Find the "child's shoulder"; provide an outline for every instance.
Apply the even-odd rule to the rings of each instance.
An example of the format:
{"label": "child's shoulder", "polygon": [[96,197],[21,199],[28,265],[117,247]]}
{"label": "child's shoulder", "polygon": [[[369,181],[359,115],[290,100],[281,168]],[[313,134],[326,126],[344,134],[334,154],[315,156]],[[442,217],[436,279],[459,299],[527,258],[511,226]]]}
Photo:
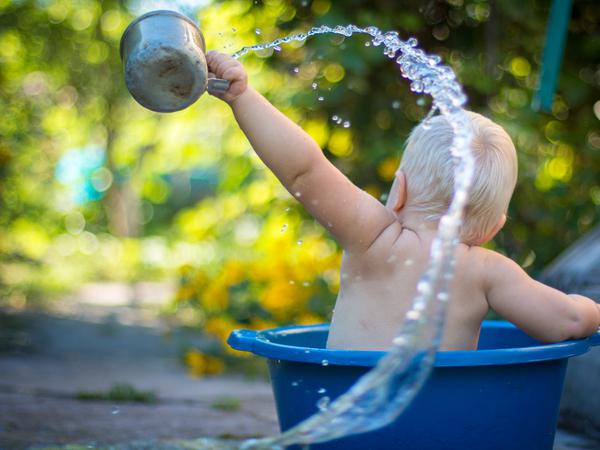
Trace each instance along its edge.
{"label": "child's shoulder", "polygon": [[482,264],[494,266],[495,265],[502,265],[514,262],[511,259],[504,255],[499,252],[484,247],[478,246],[464,246],[468,248],[468,252],[469,258]]}
{"label": "child's shoulder", "polygon": [[508,257],[496,251],[478,246],[470,246],[468,252],[467,263],[477,272],[484,284],[488,285],[504,278],[508,273],[516,270],[520,270],[520,266]]}

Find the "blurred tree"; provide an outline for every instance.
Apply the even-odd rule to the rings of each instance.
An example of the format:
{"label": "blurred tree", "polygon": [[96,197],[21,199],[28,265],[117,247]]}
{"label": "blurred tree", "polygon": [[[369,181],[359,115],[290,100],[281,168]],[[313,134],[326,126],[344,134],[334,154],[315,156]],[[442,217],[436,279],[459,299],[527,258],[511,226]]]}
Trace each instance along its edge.
{"label": "blurred tree", "polygon": [[[205,326],[222,338],[238,322],[258,327],[274,322],[313,321],[326,317],[338,283],[336,265],[339,254],[329,236],[304,213],[254,155],[223,104],[207,96],[185,111],[163,116],[144,110],[131,99],[123,85],[118,45],[121,34],[133,16],[127,2],[114,0],[0,0],[0,167],[0,286],[14,305],[23,300],[25,286],[46,290],[90,277],[136,278],[180,264],[182,282],[177,307],[191,312],[190,321]],[[439,54],[455,70],[468,95],[470,108],[486,114],[507,128],[519,150],[520,178],[509,212],[510,221],[492,245],[535,274],[571,242],[598,221],[600,198],[600,12],[594,0],[575,1],[562,72],[551,115],[533,112],[530,104],[536,85],[550,1],[437,0],[398,2],[387,0],[333,2],[329,0],[238,0],[208,3],[197,12],[209,48],[227,52],[321,24],[375,25],[383,30],[398,30],[403,37],[416,36],[426,52]],[[303,43],[291,43],[279,51],[244,56],[252,84],[313,136],[339,168],[358,185],[383,200],[395,171],[407,133],[429,110],[430,100],[415,97],[393,63],[363,37],[320,36]],[[88,163],[96,148],[102,151],[95,166]],[[26,273],[36,270],[47,274],[34,280]],[[277,300],[285,297],[290,311],[282,310]],[[62,185],[60,179],[77,180],[76,184]],[[58,177],[57,166],[70,168]]]}

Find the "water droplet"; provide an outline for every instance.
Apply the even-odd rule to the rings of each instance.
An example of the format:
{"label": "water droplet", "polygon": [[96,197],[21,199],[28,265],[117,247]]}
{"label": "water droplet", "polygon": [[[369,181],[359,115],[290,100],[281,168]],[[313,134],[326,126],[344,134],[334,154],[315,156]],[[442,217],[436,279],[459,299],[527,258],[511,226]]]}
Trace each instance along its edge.
{"label": "water droplet", "polygon": [[255,34],[257,35],[261,35],[262,31],[260,28],[256,28],[255,30]]}
{"label": "water droplet", "polygon": [[301,240],[297,240],[297,245],[302,245],[303,243],[303,241]]}
{"label": "water droplet", "polygon": [[371,46],[371,42],[370,41],[366,41],[368,42],[365,42],[364,46],[366,47],[370,47]]}
{"label": "water droplet", "polygon": [[421,81],[415,80],[410,85],[411,92],[412,91],[416,93],[420,93],[423,92],[423,84]]}
{"label": "water droplet", "polygon": [[397,100],[396,100],[392,102],[392,108],[395,109],[399,109],[401,105],[401,102]]}
{"label": "water droplet", "polygon": [[120,414],[120,409],[118,407],[114,406],[111,411],[112,416],[113,415],[117,415]]}
{"label": "water droplet", "polygon": [[300,198],[302,194],[300,193],[302,192],[297,191],[294,195],[298,198]]}
{"label": "water droplet", "polygon": [[416,320],[420,318],[421,317],[421,313],[418,311],[410,310],[406,315],[407,318],[411,320]]}
{"label": "water droplet", "polygon": [[403,336],[398,336],[393,339],[393,344],[399,346],[405,345],[407,342],[406,338]]}
{"label": "water droplet", "polygon": [[293,70],[294,73],[299,73],[299,67],[294,67]]}
{"label": "water droplet", "polygon": [[281,229],[281,233],[284,233],[286,230],[288,226],[287,224],[283,224]]}
{"label": "water droplet", "polygon": [[424,106],[426,103],[426,98],[424,97],[419,97],[416,102],[418,106]]}
{"label": "water droplet", "polygon": [[351,126],[351,122],[347,120],[343,122],[343,127],[346,128],[350,128]]}
{"label": "water droplet", "polygon": [[310,282],[306,281],[305,281],[301,284],[305,287],[306,287],[310,286]]}
{"label": "water droplet", "polygon": [[418,44],[418,40],[416,38],[412,37],[406,41],[406,44],[411,47],[416,47]]}
{"label": "water droplet", "polygon": [[418,282],[417,287],[418,292],[419,292],[424,295],[429,295],[431,292],[432,288],[430,283],[425,280],[422,280]]}
{"label": "water droplet", "polygon": [[332,119],[332,121],[336,122],[339,118],[337,115],[333,115],[331,119]]}
{"label": "water droplet", "polygon": [[323,396],[325,397],[321,397],[317,402],[317,406],[320,411],[324,411],[328,409],[330,402],[330,398],[327,396]]}
{"label": "water droplet", "polygon": [[381,32],[377,27],[373,26],[368,26],[365,30],[367,33],[373,36],[375,36],[381,34]]}
{"label": "water droplet", "polygon": [[288,207],[285,209],[285,212],[289,212],[291,209],[292,208]]}
{"label": "water droplet", "polygon": [[304,351],[305,354],[310,354],[311,352],[311,351],[307,349],[307,350]]}
{"label": "water droplet", "polygon": [[322,359],[321,365],[323,366],[327,366],[329,365],[329,361],[325,359],[323,361]]}
{"label": "water droplet", "polygon": [[449,297],[448,293],[444,292],[441,292],[437,295],[437,299],[441,301],[446,301],[450,298]]}
{"label": "water droplet", "polygon": [[324,97],[322,96],[320,96],[316,99],[319,101],[323,101],[324,99]]}
{"label": "water droplet", "polygon": [[311,85],[312,89],[315,90],[317,89],[318,85],[316,82],[313,82]]}
{"label": "water droplet", "polygon": [[328,391],[324,388],[319,388],[317,392],[320,394],[323,394],[327,392]]}
{"label": "water droplet", "polygon": [[282,50],[282,48],[278,45],[277,45],[273,47],[274,50],[278,52]]}
{"label": "water droplet", "polygon": [[429,61],[430,61],[430,65],[436,65],[440,63],[441,63],[442,59],[439,55],[431,55]]}
{"label": "water droplet", "polygon": [[293,381],[291,384],[292,386],[296,387],[300,384],[296,381]]}

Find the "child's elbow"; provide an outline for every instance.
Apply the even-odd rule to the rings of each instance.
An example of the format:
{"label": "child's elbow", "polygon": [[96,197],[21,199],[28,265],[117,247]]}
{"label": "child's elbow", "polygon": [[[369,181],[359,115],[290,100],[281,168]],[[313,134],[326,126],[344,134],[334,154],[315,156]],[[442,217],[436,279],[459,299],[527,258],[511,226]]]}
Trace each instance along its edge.
{"label": "child's elbow", "polygon": [[577,311],[570,319],[567,323],[563,332],[563,340],[584,338],[596,332],[600,324],[600,311],[595,303],[591,299],[586,299],[585,305],[577,305],[580,306]]}

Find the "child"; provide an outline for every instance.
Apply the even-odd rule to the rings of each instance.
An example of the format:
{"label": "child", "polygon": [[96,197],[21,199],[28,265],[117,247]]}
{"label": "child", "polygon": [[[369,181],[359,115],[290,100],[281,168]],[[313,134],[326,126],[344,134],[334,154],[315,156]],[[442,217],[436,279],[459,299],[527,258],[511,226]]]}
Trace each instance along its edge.
{"label": "child", "polygon": [[[454,134],[446,119],[440,116],[431,119],[429,127],[417,126],[412,132],[385,206],[349,181],[325,156],[313,139],[248,85],[246,73],[241,63],[227,55],[209,51],[207,57],[209,72],[232,83],[224,95],[216,94],[230,105],[238,123],[258,155],[288,190],[317,220],[331,232],[343,248],[340,287],[327,344],[328,348],[360,350],[384,350],[390,347],[416,292],[416,285],[427,264],[430,245],[436,233],[439,219],[448,207],[453,191],[453,162],[448,150]],[[577,295],[567,295],[532,279],[514,262],[498,253],[482,248],[504,225],[508,206],[517,178],[516,152],[510,138],[500,126],[478,114],[469,113],[474,133],[473,146],[477,167],[461,233],[442,346],[444,350],[476,349],[482,321],[490,308],[535,338],[547,343],[584,337],[596,331],[600,324],[600,308],[593,300]]]}

